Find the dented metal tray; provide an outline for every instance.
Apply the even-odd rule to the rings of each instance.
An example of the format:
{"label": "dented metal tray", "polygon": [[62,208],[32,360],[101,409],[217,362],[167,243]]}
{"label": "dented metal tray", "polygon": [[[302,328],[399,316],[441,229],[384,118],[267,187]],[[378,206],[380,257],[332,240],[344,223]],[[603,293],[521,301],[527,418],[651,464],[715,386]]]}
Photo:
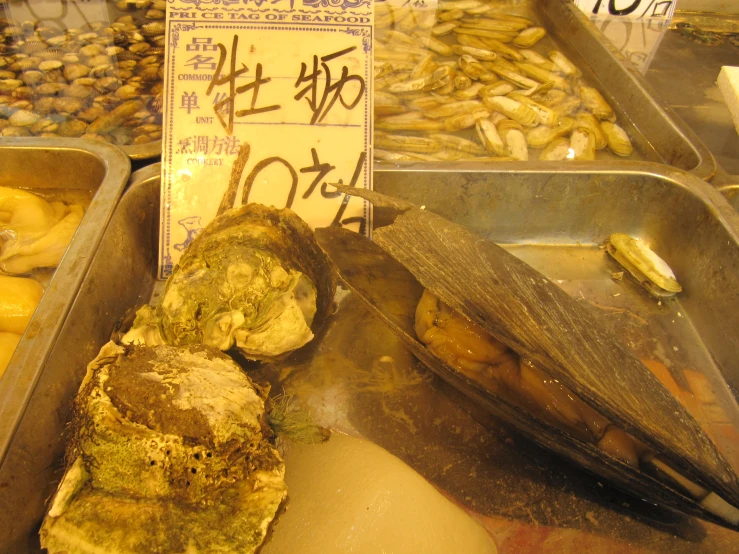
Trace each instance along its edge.
{"label": "dented metal tray", "polygon": [[[683,389],[691,386],[680,374],[686,368],[704,374],[735,426],[739,385],[739,217],[714,188],[687,173],[648,163],[576,165],[553,173],[548,163],[512,164],[493,172],[484,166],[447,166],[434,170],[408,169],[375,172],[375,189],[419,203],[500,243],[580,299],[641,356],[663,361]],[[466,402],[420,365],[380,322],[367,313],[356,296],[339,293],[339,309],[317,339],[280,364],[243,364],[254,379],[291,394],[322,425],[364,436],[395,454],[478,518],[495,539],[502,554],[570,552],[572,548],[600,552],[729,552],[735,545],[735,532],[663,510],[619,491],[539,448],[496,421],[481,423],[470,415]],[[89,363],[130,308],[156,299],[162,283],[156,280],[160,165],[152,165],[134,174],[93,259],[0,471],[0,551],[38,552],[37,534],[45,505],[60,479],[70,405]],[[659,304],[628,278],[615,282],[610,274],[618,268],[599,247],[603,239],[616,230],[645,238],[670,262],[685,289],[679,299]],[[374,221],[381,226],[386,214],[377,208]],[[726,452],[736,462],[739,452]]]}

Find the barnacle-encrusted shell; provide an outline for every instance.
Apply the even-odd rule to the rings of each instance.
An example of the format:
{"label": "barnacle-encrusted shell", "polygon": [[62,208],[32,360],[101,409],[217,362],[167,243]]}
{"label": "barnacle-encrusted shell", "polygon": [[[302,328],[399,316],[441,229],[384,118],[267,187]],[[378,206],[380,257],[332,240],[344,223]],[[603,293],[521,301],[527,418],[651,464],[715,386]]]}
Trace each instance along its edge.
{"label": "barnacle-encrusted shell", "polygon": [[157,309],[165,342],[172,345],[205,344],[225,350],[235,345],[248,357],[255,359],[279,358],[313,339],[313,333],[332,311],[335,279],[324,253],[318,248],[310,228],[291,210],[279,210],[256,204],[246,204],[240,208],[228,211],[218,217],[189,245],[166,284],[162,300]]}
{"label": "barnacle-encrusted shell", "polygon": [[69,465],[41,528],[41,545],[51,553],[78,552],[78,544],[93,544],[98,552],[254,552],[263,539],[269,524],[286,494],[284,463],[272,443],[272,433],[266,421],[263,397],[240,367],[225,355],[209,347],[120,347],[111,342],[105,345],[96,359],[90,363],[75,403],[72,437],[66,453]]}

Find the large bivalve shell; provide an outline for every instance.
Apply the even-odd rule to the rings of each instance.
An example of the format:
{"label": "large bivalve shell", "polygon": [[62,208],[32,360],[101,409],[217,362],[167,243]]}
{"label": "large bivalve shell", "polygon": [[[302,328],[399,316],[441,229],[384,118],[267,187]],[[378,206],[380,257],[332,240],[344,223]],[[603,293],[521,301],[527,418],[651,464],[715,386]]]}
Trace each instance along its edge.
{"label": "large bivalve shell", "polygon": [[622,233],[617,233],[610,236],[606,244],[607,252],[626,269],[640,283],[653,295],[657,297],[672,296],[683,290],[669,265],[641,240]]}
{"label": "large bivalve shell", "polygon": [[[421,361],[475,403],[503,419],[541,445],[650,502],[696,515],[738,531],[739,525],[739,477],[696,420],[624,343],[618,340],[589,309],[549,279],[499,246],[410,202],[338,184],[339,192],[360,196],[385,210],[392,223],[376,230],[371,241],[354,232],[334,227],[316,230],[317,240],[330,256],[348,287],[404,342]],[[506,397],[506,393],[484,376],[463,372],[436,356],[416,338],[413,315],[425,288],[446,305],[525,358],[607,420],[647,448],[637,467],[625,462],[572,430],[564,430]]]}

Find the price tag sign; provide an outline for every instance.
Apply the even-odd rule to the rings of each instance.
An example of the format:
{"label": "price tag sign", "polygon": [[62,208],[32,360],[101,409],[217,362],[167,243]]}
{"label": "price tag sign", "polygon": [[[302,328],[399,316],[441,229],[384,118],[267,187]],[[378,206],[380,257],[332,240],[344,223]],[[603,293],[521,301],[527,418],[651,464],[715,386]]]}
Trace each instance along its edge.
{"label": "price tag sign", "polygon": [[654,18],[653,17],[671,19],[676,6],[676,0],[575,0],[575,4],[585,13],[592,16],[622,17],[631,19]]}
{"label": "price tag sign", "polygon": [[670,23],[676,6],[676,0],[574,0],[576,4],[620,51],[623,57],[627,60],[643,74],[645,74]]}
{"label": "price tag sign", "polygon": [[[329,183],[372,188],[372,63],[373,15],[371,0],[170,0],[167,15],[168,41],[162,169],[160,256],[160,278],[168,277],[183,250],[218,213],[250,201],[293,210],[312,227],[339,225],[367,234],[371,226],[370,206],[362,199],[339,194]],[[235,165],[237,179],[230,179]]]}

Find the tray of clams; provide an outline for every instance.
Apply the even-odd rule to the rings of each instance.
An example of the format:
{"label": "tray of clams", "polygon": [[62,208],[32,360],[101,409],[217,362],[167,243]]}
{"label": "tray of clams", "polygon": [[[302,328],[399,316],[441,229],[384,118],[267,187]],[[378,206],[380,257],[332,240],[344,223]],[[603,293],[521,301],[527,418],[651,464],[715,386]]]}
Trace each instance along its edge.
{"label": "tray of clams", "polygon": [[102,2],[106,12],[97,21],[85,17],[73,28],[64,19],[43,14],[44,18],[33,17],[32,3],[26,10],[14,8],[19,2],[0,5],[0,137],[79,137],[104,141],[119,146],[133,159],[145,159],[158,156],[161,152],[162,120],[161,114],[166,2],[145,0],[120,0],[116,2]]}
{"label": "tray of clams", "polygon": [[390,162],[408,161],[460,161],[551,160],[642,159],[667,163],[708,179],[716,167],[711,155],[693,133],[673,115],[666,112],[640,76],[628,68],[603,35],[591,25],[574,4],[560,0],[536,0],[528,2],[486,2],[482,0],[439,1],[434,10],[388,2],[376,6],[374,68],[375,159]]}
{"label": "tray of clams", "polygon": [[[739,220],[718,191],[693,175],[640,161],[625,170],[608,161],[556,172],[511,161],[511,169],[475,170],[448,164],[435,169],[397,168],[375,172],[375,193],[359,191],[375,206],[373,240],[337,227],[312,230],[291,211],[252,203],[221,213],[190,243],[167,281],[157,280],[159,164],[137,171],[108,226],[0,466],[0,548],[14,552],[241,552],[282,553],[403,552],[492,554],[572,552],[573,545],[591,552],[711,553],[732,551],[739,525],[737,425],[737,269],[739,265]],[[551,206],[567,206],[566,218]]]}

